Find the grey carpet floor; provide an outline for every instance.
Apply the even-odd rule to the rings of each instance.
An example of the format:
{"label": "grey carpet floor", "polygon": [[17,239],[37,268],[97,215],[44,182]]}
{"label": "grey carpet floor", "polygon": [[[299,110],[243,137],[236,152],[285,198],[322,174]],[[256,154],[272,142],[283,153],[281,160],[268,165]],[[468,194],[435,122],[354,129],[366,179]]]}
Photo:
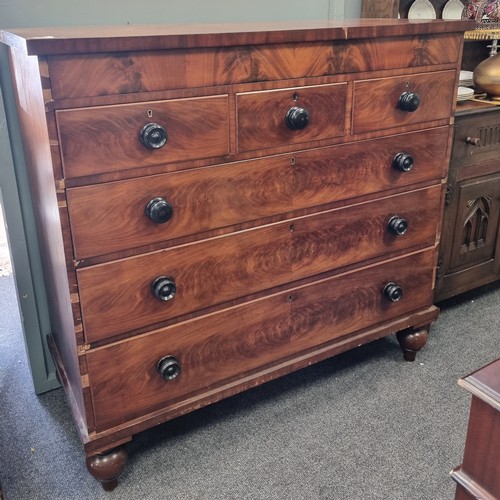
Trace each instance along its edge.
{"label": "grey carpet floor", "polygon": [[107,494],[86,471],[83,452],[63,391],[59,389],[39,396],[34,394],[29,374],[14,293],[13,279],[0,276],[0,479],[6,500],[136,499],[201,500],[229,499],[278,500],[330,499],[355,500],[361,499],[442,500],[454,498],[454,484],[448,477],[449,471],[461,462],[471,396],[457,385],[458,379],[500,356],[500,285],[491,285],[443,304],[441,316],[431,331],[431,338],[414,363],[404,362],[398,344],[393,337],[374,342],[140,434],[129,445],[129,461],[116,490]]}

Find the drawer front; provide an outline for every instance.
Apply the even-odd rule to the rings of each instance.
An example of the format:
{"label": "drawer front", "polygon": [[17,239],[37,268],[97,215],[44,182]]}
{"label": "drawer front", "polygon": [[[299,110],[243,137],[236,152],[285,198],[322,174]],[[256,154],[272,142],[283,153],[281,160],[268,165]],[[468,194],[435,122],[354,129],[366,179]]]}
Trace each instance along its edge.
{"label": "drawer front", "polygon": [[[71,222],[75,256],[77,260],[159,242],[291,211],[333,202],[443,177],[449,131],[448,126],[435,129],[354,144],[349,144],[256,160],[96,185],[67,189],[67,199]],[[166,222],[154,222],[147,214],[145,208],[158,198],[164,199],[157,206],[171,205],[172,214]],[[402,172],[393,166],[393,157],[402,152],[412,156],[415,165],[409,172]]]}
{"label": "drawer front", "polygon": [[[229,152],[228,98],[226,95],[209,97],[140,103],[65,110],[56,111],[64,173],[69,178],[116,171],[181,161],[224,156]],[[146,146],[146,142],[155,145],[155,130],[152,125],[158,125],[166,131],[166,143],[161,147]]]}
{"label": "drawer front", "polygon": [[[342,73],[413,67],[435,64],[455,63],[460,50],[461,38],[455,34],[434,35],[425,37],[421,35],[401,38],[395,44],[393,38],[378,39],[377,43],[355,40],[347,42],[337,41],[334,45],[330,42],[293,43],[189,50],[183,49],[164,51],[123,52],[95,54],[53,56],[48,58],[49,72],[53,86],[52,90],[54,99],[146,92],[229,84],[320,76]],[[81,75],[92,75],[92,78],[82,78]]]}
{"label": "drawer front", "polygon": [[237,142],[239,151],[249,151],[329,139],[344,135],[346,106],[347,83],[336,84],[253,92],[237,94],[237,115],[238,131]]}
{"label": "drawer front", "polygon": [[500,110],[492,112],[483,113],[467,116],[461,116],[456,118],[454,140],[450,168],[455,168],[473,164],[489,160],[496,160],[500,155]]}
{"label": "drawer front", "polygon": [[[224,382],[273,364],[286,357],[382,322],[389,317],[397,317],[431,304],[434,252],[430,250],[362,269],[238,306],[90,351],[86,355],[97,429],[101,430],[160,408],[165,409],[182,398],[209,390],[214,390]],[[167,356],[174,356],[180,365],[180,374],[172,380],[165,380],[159,374],[156,367],[159,360]],[[391,280],[403,288],[402,300],[391,303],[383,294],[384,286]]]}
{"label": "drawer front", "polygon": [[[428,122],[443,119],[449,119],[453,103],[455,99],[455,70],[360,81],[354,82],[353,118],[352,131],[356,134]],[[400,97],[403,93],[417,94],[420,100],[420,106],[414,111],[403,111],[398,104]]]}
{"label": "drawer front", "polygon": [[[87,342],[95,342],[130,330],[142,328],[192,312],[327,271],[417,246],[434,244],[440,210],[441,185],[318,214],[147,254],[80,269],[78,275],[82,312]],[[176,293],[169,301],[160,300],[153,295],[152,285],[158,277],[166,277],[175,282]],[[389,222],[395,217],[406,220],[409,227],[405,234],[398,236],[389,231]]]}

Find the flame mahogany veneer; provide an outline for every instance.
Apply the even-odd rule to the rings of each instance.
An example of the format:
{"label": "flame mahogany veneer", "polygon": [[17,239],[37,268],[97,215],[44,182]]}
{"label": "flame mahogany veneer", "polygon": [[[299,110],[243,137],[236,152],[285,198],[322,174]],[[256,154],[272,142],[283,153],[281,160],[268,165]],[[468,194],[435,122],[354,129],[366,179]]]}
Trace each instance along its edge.
{"label": "flame mahogany veneer", "polygon": [[465,21],[355,20],[343,23],[321,22],[226,25],[142,26],[20,30],[0,33],[9,53],[20,128],[38,228],[52,323],[51,349],[84,443],[89,471],[108,489],[114,488],[128,456],[123,445],[138,432],[372,340],[396,333],[408,361],[422,348],[439,310],[432,305],[434,282],[463,31],[471,26]]}

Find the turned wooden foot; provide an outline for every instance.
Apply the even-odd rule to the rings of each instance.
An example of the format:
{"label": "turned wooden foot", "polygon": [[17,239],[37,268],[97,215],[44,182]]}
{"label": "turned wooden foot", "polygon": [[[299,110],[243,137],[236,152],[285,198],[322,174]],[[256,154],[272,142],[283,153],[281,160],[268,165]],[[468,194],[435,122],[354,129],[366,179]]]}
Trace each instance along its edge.
{"label": "turned wooden foot", "polygon": [[104,490],[109,491],[113,490],[118,485],[118,478],[124,468],[127,461],[128,454],[125,447],[124,446],[116,448],[106,453],[91,456],[87,457],[86,462],[87,468],[91,475],[101,482]]}
{"label": "turned wooden foot", "polygon": [[411,362],[415,360],[417,352],[424,347],[427,342],[429,334],[429,324],[419,328],[411,328],[403,330],[397,333],[397,339],[403,350],[404,359]]}

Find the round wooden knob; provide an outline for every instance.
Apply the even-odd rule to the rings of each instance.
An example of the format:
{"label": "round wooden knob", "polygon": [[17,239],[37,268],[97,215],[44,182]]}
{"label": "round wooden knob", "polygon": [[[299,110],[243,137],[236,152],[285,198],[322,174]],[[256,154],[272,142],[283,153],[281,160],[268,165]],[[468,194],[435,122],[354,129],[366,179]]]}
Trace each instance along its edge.
{"label": "round wooden knob", "polygon": [[168,301],[173,299],[176,293],[176,285],[174,280],[168,277],[163,276],[155,278],[151,285],[152,291],[155,297],[159,300],[164,301]]}
{"label": "round wooden knob", "polygon": [[307,110],[303,108],[297,107],[293,107],[288,110],[285,119],[286,125],[292,130],[299,130],[304,129],[308,125],[309,119],[309,114]]}
{"label": "round wooden knob", "polygon": [[155,123],[150,123],[145,125],[140,132],[140,139],[144,146],[150,149],[158,149],[162,147],[166,144],[168,138],[166,129],[162,126]]}
{"label": "round wooden knob", "polygon": [[398,103],[398,108],[403,111],[410,112],[414,112],[419,108],[420,104],[420,98],[418,94],[414,92],[404,92],[399,96]]}
{"label": "round wooden knob", "polygon": [[398,236],[402,236],[407,232],[408,228],[408,224],[407,220],[401,217],[397,216],[393,216],[389,221],[388,226],[388,230],[393,234]]}
{"label": "round wooden knob", "polygon": [[481,141],[479,137],[472,137],[468,136],[467,138],[466,136],[465,142],[466,144],[478,147],[480,146]]}
{"label": "round wooden knob", "polygon": [[403,172],[409,172],[413,167],[414,161],[413,157],[409,154],[401,152],[396,155],[393,160],[393,167]]}
{"label": "round wooden knob", "polygon": [[400,301],[403,295],[403,291],[402,288],[395,283],[394,282],[390,282],[385,285],[385,286],[383,290],[383,294],[386,298],[392,302],[395,302]]}
{"label": "round wooden knob", "polygon": [[154,222],[160,224],[164,223],[171,219],[173,212],[173,207],[168,201],[161,197],[156,197],[148,202],[146,206],[145,211],[146,215]]}
{"label": "round wooden knob", "polygon": [[169,381],[175,379],[179,375],[181,370],[181,366],[178,360],[173,356],[169,355],[160,359],[157,364],[157,370],[158,372],[164,380]]}

